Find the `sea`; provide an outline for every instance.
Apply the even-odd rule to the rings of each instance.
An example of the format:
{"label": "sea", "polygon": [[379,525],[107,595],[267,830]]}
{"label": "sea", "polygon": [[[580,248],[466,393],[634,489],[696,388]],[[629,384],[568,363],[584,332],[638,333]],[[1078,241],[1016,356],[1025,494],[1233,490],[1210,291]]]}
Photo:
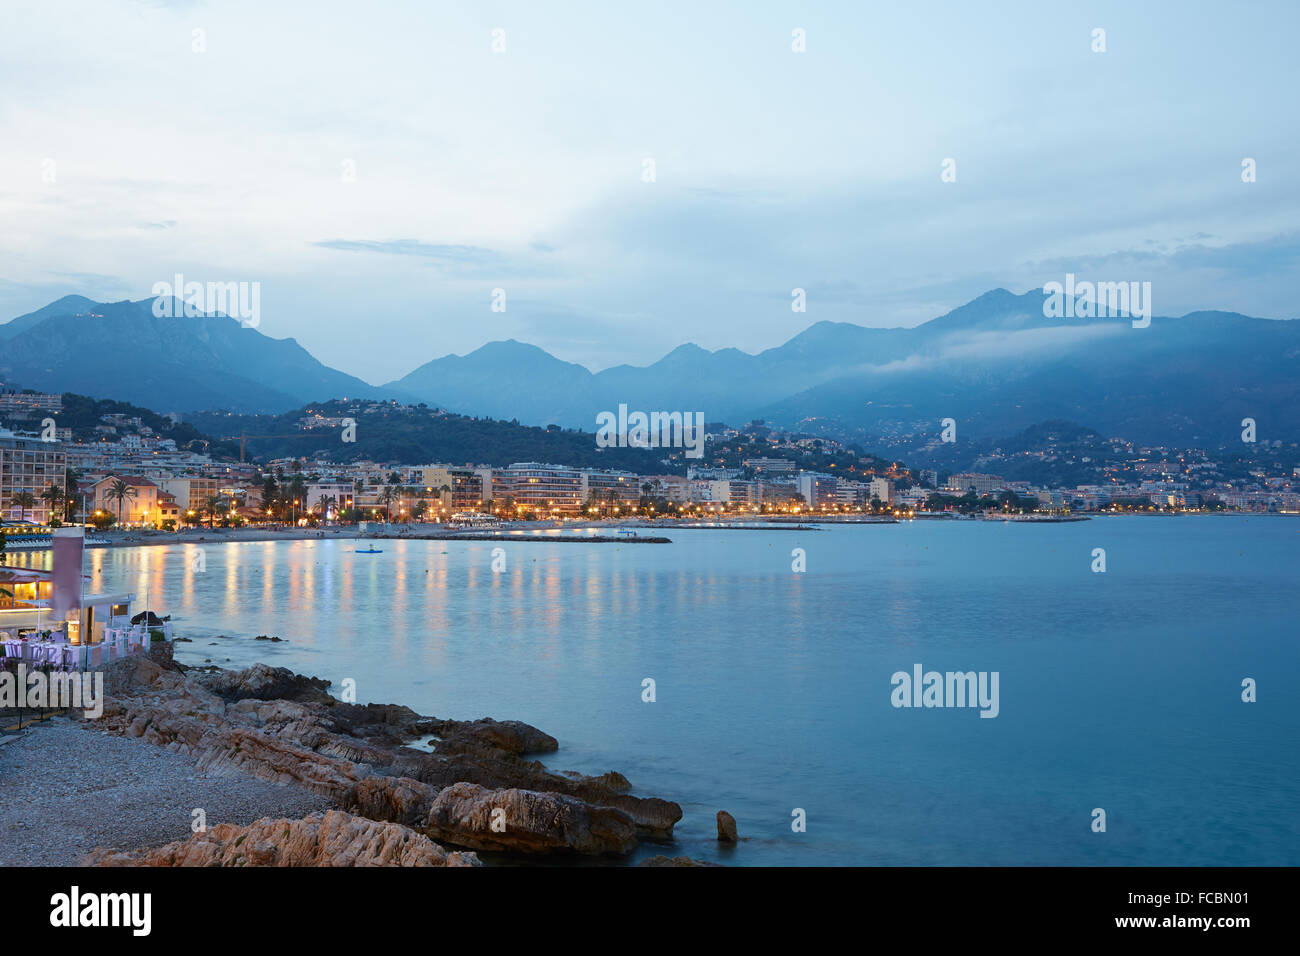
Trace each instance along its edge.
{"label": "sea", "polygon": [[[1300,519],[1283,515],[1104,516],[1073,523],[930,520],[778,530],[667,530],[672,544],[555,542],[553,533],[502,534],[498,541],[320,540],[202,544],[90,551],[87,591],[127,590],[175,623],[178,661],[238,668],[259,661],[355,686],[358,702],[397,702],[436,717],[519,719],[556,736],[561,749],[542,758],[554,770],[625,773],[637,793],[675,800],[685,812],[670,846],[643,845],[627,862],[662,852],[733,865],[1300,865]],[[996,707],[949,692],[947,673],[978,675]],[[742,840],[729,848],[716,841],[715,813],[733,814]],[[918,674],[933,692],[928,703],[901,679]]]}

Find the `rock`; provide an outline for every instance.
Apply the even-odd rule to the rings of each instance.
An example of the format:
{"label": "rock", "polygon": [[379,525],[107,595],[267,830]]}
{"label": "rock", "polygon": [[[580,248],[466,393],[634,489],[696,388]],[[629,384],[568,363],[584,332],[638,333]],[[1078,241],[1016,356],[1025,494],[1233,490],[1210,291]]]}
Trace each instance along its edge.
{"label": "rock", "polygon": [[489,717],[471,722],[447,721],[437,722],[432,732],[439,736],[447,749],[460,745],[470,749],[477,745],[486,745],[513,755],[553,752],[558,751],[558,743],[555,738],[523,722],[511,720],[498,722]]}
{"label": "rock", "polygon": [[566,849],[589,855],[625,854],[637,846],[636,825],[629,815],[613,808],[593,806],[575,798],[557,794],[514,789],[493,791],[471,783],[459,783],[441,790],[422,829],[437,839],[476,849],[509,850],[532,853]]}
{"label": "rock", "polygon": [[151,849],[129,851],[95,850],[84,865],[106,867],[147,866],[289,866],[312,867],[374,866],[434,866],[461,867],[482,865],[473,852],[448,852],[427,837],[397,823],[377,822],[334,810],[297,820],[263,818],[245,827],[222,823],[182,841]]}
{"label": "rock", "polygon": [[704,861],[696,860],[687,856],[669,857],[662,855],[658,855],[641,860],[636,866],[641,867],[718,867],[720,864]]}
{"label": "rock", "polygon": [[207,678],[207,686],[222,697],[231,700],[254,698],[265,700],[283,699],[288,700],[313,701],[324,703],[332,700],[327,690],[331,682],[316,678],[295,674],[286,668],[271,667],[260,662],[246,669],[237,671],[221,671]]}
{"label": "rock", "polygon": [[[344,811],[378,821],[398,823],[463,847],[526,852],[626,853],[639,837],[668,839],[683,813],[675,802],[632,795],[629,780],[614,771],[597,776],[555,772],[521,754],[558,748],[555,738],[519,721],[447,721],[423,716],[400,705],[342,703],[324,692],[327,682],[259,664],[241,671],[165,669],[146,660],[113,677],[115,691],[106,697],[102,719],[85,723],[87,728],[140,739],[195,758],[198,769],[211,773],[238,773],[273,782],[295,784],[325,797]],[[505,809],[508,829],[503,833],[491,830],[491,809]],[[405,741],[432,736],[433,753],[404,746]]]}
{"label": "rock", "polygon": [[738,839],[736,822],[733,816],[725,811],[718,811],[716,816],[717,838],[719,842],[730,843],[736,843]]}
{"label": "rock", "polygon": [[410,778],[381,776],[371,776],[358,781],[347,798],[344,806],[351,811],[372,819],[391,821],[417,828],[422,828],[429,817],[438,792],[435,788]]}

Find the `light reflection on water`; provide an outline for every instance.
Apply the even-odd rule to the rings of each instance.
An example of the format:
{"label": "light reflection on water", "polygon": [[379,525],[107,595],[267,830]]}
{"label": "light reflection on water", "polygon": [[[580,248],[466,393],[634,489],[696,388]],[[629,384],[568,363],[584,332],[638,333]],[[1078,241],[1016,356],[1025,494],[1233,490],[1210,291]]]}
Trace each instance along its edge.
{"label": "light reflection on water", "polygon": [[[549,766],[586,772],[620,769],[640,791],[680,801],[686,810],[675,847],[639,851],[684,853],[734,864],[1300,864],[1300,802],[1296,749],[1300,661],[1294,636],[1300,522],[1283,518],[1209,517],[1180,519],[1121,518],[1032,527],[971,522],[838,527],[820,531],[689,531],[669,545],[387,540],[381,554],[355,554],[352,540],[220,543],[89,551],[87,591],[128,589],[176,622],[179,661],[241,667],[258,660],[331,679],[355,678],[360,700],[399,702],[436,716],[517,718],[535,724],[562,741]],[[999,670],[1002,715],[982,721],[974,711],[893,709],[889,676],[918,662],[938,670]],[[749,842],[723,852],[711,838],[716,809],[732,811]],[[1109,812],[1109,832],[1091,834],[1089,813],[1099,805]],[[1260,682],[1259,703],[1239,702],[1244,675]],[[45,567],[45,554],[10,554],[10,565]],[[1089,572],[1093,547],[1107,548],[1109,572]],[[808,833],[789,831],[794,807],[808,810]],[[790,573],[793,547],[807,550],[808,572]],[[640,701],[645,676],[657,680],[657,702]],[[506,572],[493,573],[491,549],[506,548]]]}

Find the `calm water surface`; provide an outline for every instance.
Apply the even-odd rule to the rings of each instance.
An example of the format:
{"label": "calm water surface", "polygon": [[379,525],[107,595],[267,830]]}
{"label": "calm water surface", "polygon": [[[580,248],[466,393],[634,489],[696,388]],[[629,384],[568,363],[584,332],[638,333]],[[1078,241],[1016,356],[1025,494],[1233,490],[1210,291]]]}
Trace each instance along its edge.
{"label": "calm water surface", "polygon": [[[127,588],[177,621],[181,662],[241,666],[259,660],[330,679],[355,678],[360,701],[400,702],[441,718],[520,718],[558,737],[562,749],[547,764],[586,772],[623,771],[638,791],[679,801],[686,812],[671,851],[736,864],[1300,864],[1300,612],[1300,520],[1279,517],[1106,518],[1042,526],[973,522],[924,522],[800,531],[680,531],[671,545],[504,543],[507,570],[492,573],[492,542],[384,541],[382,554],[355,554],[352,540],[205,545],[205,571],[192,570],[194,546],[93,551],[87,559],[92,589]],[[928,670],[1000,671],[1000,716],[982,720],[974,709],[894,709],[889,677],[918,663]],[[729,809],[747,841],[726,852],[713,839],[715,811]],[[1244,677],[1258,681],[1258,703],[1240,701]],[[1108,832],[1091,833],[1091,811],[1106,809]],[[807,573],[791,573],[794,547],[807,551]],[[792,809],[807,811],[807,833],[791,832]],[[1107,573],[1090,572],[1096,547],[1107,549]],[[647,676],[657,681],[657,702],[640,699]],[[281,636],[287,644],[252,640],[258,634]]]}

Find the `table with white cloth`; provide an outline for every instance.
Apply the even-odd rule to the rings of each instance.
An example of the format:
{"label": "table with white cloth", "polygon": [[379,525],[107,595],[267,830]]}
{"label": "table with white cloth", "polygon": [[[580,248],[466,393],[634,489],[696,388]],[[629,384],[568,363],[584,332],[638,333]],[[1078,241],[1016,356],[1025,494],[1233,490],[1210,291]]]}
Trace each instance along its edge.
{"label": "table with white cloth", "polygon": [[75,669],[84,669],[90,662],[92,646],[71,644],[67,642],[19,640],[3,641],[4,656],[5,660],[18,660],[29,666],[50,666]]}

